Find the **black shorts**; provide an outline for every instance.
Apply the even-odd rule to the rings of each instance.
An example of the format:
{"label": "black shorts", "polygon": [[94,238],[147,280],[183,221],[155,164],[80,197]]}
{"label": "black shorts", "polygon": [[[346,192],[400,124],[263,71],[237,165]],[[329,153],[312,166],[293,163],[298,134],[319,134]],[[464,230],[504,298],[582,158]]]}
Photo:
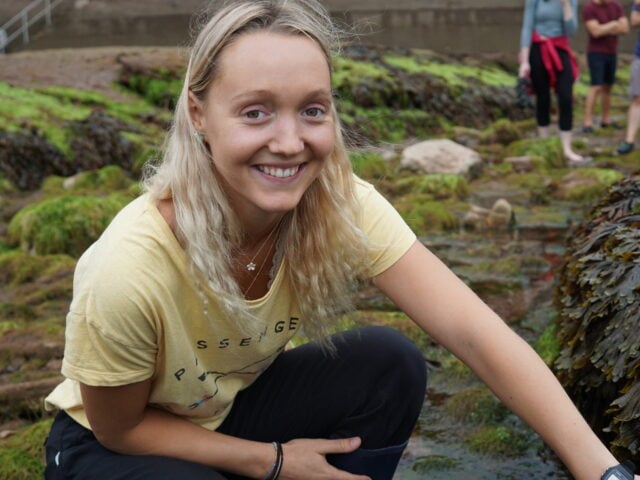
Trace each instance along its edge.
{"label": "black shorts", "polygon": [[588,52],[587,57],[590,75],[590,82],[591,86],[608,85],[613,85],[615,81],[615,77],[617,64],[617,54],[608,54],[597,52]]}
{"label": "black shorts", "polygon": [[[262,373],[252,385],[239,393],[228,416],[217,430],[222,433],[252,440],[266,442],[277,441],[286,442],[294,438],[346,438],[357,435],[363,439],[362,449],[396,452],[398,458],[410,435],[424,401],[426,377],[425,361],[419,349],[397,331],[384,327],[372,326],[335,335],[336,355],[329,355],[313,342],[282,353],[266,371]],[[74,421],[63,411],[56,418],[46,443],[46,480],[171,480],[185,478],[191,480],[237,480],[242,477],[215,470],[204,465],[166,457],[139,455],[124,455],[108,450],[98,442],[92,432]],[[340,459],[329,460],[338,467]]]}

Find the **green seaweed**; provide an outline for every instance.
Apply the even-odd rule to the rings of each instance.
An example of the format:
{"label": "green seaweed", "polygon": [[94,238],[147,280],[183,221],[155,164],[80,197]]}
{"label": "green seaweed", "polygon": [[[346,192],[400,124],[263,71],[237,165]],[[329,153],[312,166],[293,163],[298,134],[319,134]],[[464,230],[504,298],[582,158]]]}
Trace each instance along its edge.
{"label": "green seaweed", "polygon": [[508,409],[498,400],[486,386],[483,385],[470,388],[454,395],[446,402],[446,409],[449,414],[453,416],[456,420],[478,425],[485,425],[498,424],[504,421],[509,413]]}
{"label": "green seaweed", "polygon": [[15,434],[4,440],[0,440],[0,480],[32,480],[38,478],[43,478],[44,470],[43,445],[46,437],[51,427],[53,419],[45,419],[31,425],[20,430]]}
{"label": "green seaweed", "polygon": [[477,452],[492,455],[501,455],[514,457],[524,454],[530,445],[528,437],[512,428],[500,425],[496,426],[492,425],[482,427],[477,431],[470,435],[465,441],[469,448]]}
{"label": "green seaweed", "polygon": [[442,78],[448,85],[461,88],[467,87],[470,81],[477,82],[488,86],[501,87],[512,87],[514,83],[513,74],[502,69],[490,66],[474,66],[462,64],[436,62],[414,56],[410,57],[406,56],[386,55],[383,61],[388,64],[402,69],[410,73],[419,74],[429,74]]}
{"label": "green seaweed", "polygon": [[48,199],[38,203],[29,205],[18,212],[12,219],[8,228],[8,236],[10,241],[21,247],[23,251],[33,251],[42,255],[58,253],[63,253],[77,257],[91,244],[95,241],[118,211],[132,199],[128,194],[115,193],[105,197],[69,195]]}

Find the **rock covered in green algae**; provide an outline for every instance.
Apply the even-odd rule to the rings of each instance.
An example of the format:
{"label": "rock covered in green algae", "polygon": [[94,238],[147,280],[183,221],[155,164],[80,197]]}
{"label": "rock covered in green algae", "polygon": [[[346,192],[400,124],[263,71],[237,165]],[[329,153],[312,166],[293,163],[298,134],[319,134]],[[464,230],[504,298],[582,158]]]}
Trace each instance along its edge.
{"label": "rock covered in green algae", "polygon": [[0,176],[0,180],[7,181],[20,190],[37,190],[45,178],[51,175],[68,176],[81,171],[100,168],[106,165],[117,165],[135,174],[139,172],[141,164],[150,157],[160,144],[167,124],[164,112],[135,97],[126,102],[113,100],[99,93],[76,90],[52,86],[35,90],[26,89],[0,82]]}
{"label": "rock covered in green algae", "polygon": [[563,347],[556,362],[556,367],[562,382],[599,435],[612,444],[621,458],[631,457],[637,464],[640,459],[640,345],[637,338],[640,327],[640,176],[636,175],[613,185],[603,199],[593,208],[589,217],[569,238],[566,254],[566,262],[561,271],[556,301],[559,312],[559,337]]}
{"label": "rock covered in green algae", "polygon": [[23,251],[33,252],[40,255],[63,253],[76,257],[80,256],[101,234],[118,211],[131,200],[130,196],[119,193],[115,193],[105,197],[101,197],[78,195],[67,195],[53,198],[29,205],[18,212],[9,223],[8,232],[9,241],[20,246]]}

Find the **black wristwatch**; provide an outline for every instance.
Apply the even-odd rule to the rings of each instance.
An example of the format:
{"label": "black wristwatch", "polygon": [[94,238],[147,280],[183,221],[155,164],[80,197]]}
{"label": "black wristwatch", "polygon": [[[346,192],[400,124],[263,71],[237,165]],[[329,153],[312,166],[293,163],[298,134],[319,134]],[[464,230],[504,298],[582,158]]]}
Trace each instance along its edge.
{"label": "black wristwatch", "polygon": [[634,480],[634,470],[635,468],[631,462],[624,462],[624,463],[610,468],[606,470],[604,474],[602,475],[601,480]]}

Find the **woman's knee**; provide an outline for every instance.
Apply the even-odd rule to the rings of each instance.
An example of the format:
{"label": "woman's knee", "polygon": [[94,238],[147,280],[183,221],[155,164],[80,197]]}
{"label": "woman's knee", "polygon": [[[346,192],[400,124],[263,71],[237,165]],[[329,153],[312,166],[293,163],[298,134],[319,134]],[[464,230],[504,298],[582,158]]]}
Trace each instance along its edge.
{"label": "woman's knee", "polygon": [[356,331],[359,335],[365,349],[366,362],[367,368],[376,369],[388,376],[387,380],[393,384],[399,393],[406,399],[406,395],[414,393],[419,401],[422,402],[426,388],[426,379],[427,375],[426,364],[423,354],[413,342],[400,332],[390,327],[378,326],[369,326]]}
{"label": "woman's knee", "polygon": [[348,430],[362,436],[365,448],[380,448],[405,442],[410,435],[423,405],[426,387],[426,362],[420,350],[405,335],[389,327],[371,326],[345,333],[345,366],[351,373],[351,388],[357,390],[358,394],[352,396],[358,404],[357,408],[349,410],[357,412],[355,417],[349,416],[347,420]]}

